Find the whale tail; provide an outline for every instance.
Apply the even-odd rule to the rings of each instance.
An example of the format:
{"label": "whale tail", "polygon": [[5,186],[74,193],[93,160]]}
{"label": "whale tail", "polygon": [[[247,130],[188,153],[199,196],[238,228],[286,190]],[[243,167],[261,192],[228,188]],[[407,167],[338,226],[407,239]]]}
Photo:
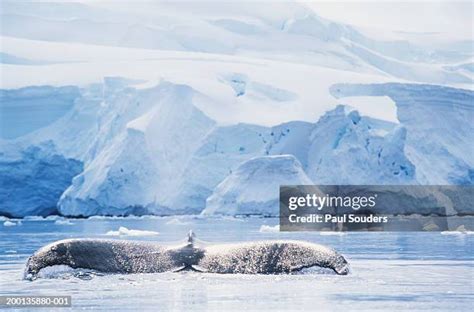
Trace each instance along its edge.
{"label": "whale tail", "polygon": [[195,236],[195,234],[192,229],[188,232],[187,239],[188,244],[192,244],[190,245],[194,244],[196,234]]}

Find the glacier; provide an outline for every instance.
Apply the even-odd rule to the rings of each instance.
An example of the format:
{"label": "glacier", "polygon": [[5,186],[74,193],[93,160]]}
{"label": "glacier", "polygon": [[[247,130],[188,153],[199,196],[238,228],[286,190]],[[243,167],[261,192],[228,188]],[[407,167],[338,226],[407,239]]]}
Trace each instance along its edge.
{"label": "glacier", "polygon": [[282,184],[472,185],[474,180],[472,61],[473,54],[464,41],[435,43],[420,35],[415,41],[396,32],[394,40],[370,35],[357,27],[326,19],[300,3],[277,3],[270,11],[265,4],[213,4],[212,8],[195,4],[169,3],[150,3],[125,13],[119,4],[107,8],[91,3],[53,3],[54,13],[39,3],[26,4],[7,0],[2,4],[0,38],[0,66],[3,78],[0,83],[0,215],[14,216],[61,214],[65,216],[124,215],[238,214],[274,216],[278,214],[278,186]]}
{"label": "glacier", "polygon": [[[54,182],[47,176],[33,177],[31,183],[50,184],[56,195],[44,199],[49,205],[49,211],[40,204],[36,208],[26,207],[24,201],[12,200],[4,213],[10,215],[16,210],[16,215],[59,213],[68,216],[117,215],[231,214],[251,214],[278,215],[278,184],[384,184],[389,185],[438,183],[461,184],[472,184],[472,154],[461,153],[469,150],[468,144],[454,150],[451,145],[463,140],[468,143],[473,133],[455,129],[472,114],[472,91],[442,87],[429,86],[431,92],[425,93],[427,85],[394,84],[390,85],[334,85],[330,91],[337,97],[364,95],[389,95],[396,102],[399,124],[361,115],[358,111],[348,105],[339,105],[322,116],[315,122],[292,121],[271,127],[249,124],[224,125],[213,119],[197,108],[195,102],[206,100],[206,96],[188,86],[162,81],[155,86],[141,86],[141,82],[112,77],[104,80],[101,93],[95,84],[75,101],[77,107],[50,126],[54,129],[68,123],[72,128],[78,115],[84,120],[93,119],[92,115],[78,113],[86,98],[99,106],[93,124],[100,123],[95,128],[81,131],[88,148],[73,149],[68,131],[58,136],[55,141],[47,141],[51,147],[32,155],[27,140],[45,145],[43,136],[50,138],[50,128],[39,129],[27,139],[22,135],[16,145],[9,140],[2,140],[2,150],[12,150],[11,146],[26,146],[24,151],[19,150],[20,160],[7,153],[0,155],[4,172],[26,157],[43,159],[28,162],[32,170],[38,170],[51,159],[58,159],[55,165],[64,178]],[[452,122],[451,131],[434,132],[428,127],[425,131],[434,136],[432,140],[420,139],[422,122],[405,117],[423,116],[429,112],[435,118],[442,116],[445,122]],[[21,188],[13,184],[19,198],[28,198],[29,186]],[[430,97],[435,89],[445,99],[433,106]],[[432,171],[427,167],[433,160],[446,166]],[[433,153],[433,149],[453,151],[446,161],[446,154]],[[3,174],[5,186],[11,177]],[[409,99],[417,104],[405,105]],[[7,198],[9,193],[3,191],[3,198]],[[422,104],[423,96],[428,97]],[[451,111],[454,104],[457,110]]]}

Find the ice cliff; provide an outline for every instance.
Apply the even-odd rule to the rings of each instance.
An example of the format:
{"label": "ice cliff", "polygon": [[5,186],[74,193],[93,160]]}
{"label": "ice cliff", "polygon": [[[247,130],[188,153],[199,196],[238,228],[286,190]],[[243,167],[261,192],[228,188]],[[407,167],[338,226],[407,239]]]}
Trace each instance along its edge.
{"label": "ice cliff", "polygon": [[[162,82],[155,86],[142,88],[131,87],[129,82],[116,77],[104,80],[102,92],[89,90],[75,99],[72,110],[51,125],[52,129],[62,128],[66,124],[83,135],[81,146],[70,141],[72,134],[64,129],[53,136],[47,127],[21,138],[16,145],[7,140],[2,141],[2,183],[3,213],[11,215],[46,214],[56,211],[70,216],[145,214],[217,213],[222,214],[253,213],[276,214],[277,185],[282,183],[347,184],[472,184],[472,127],[468,121],[472,118],[472,91],[426,85],[391,84],[377,85],[334,85],[330,91],[337,97],[366,95],[373,96],[389,95],[397,105],[398,124],[362,116],[353,108],[341,105],[328,112],[314,123],[295,121],[271,127],[247,124],[221,125],[196,107],[195,102],[209,100],[206,96],[188,86]],[[51,138],[48,149],[41,148],[44,136]],[[254,194],[263,193],[260,202],[256,196],[245,196],[245,189]],[[36,182],[38,195],[26,196]],[[93,111],[86,109],[92,103],[101,103]],[[83,122],[94,126],[84,129],[78,125]],[[432,121],[440,124],[432,130]],[[18,152],[11,155],[13,145]],[[81,122],[73,122],[80,116]],[[44,192],[49,194],[38,199]]]}
{"label": "ice cliff", "polygon": [[[314,123],[294,121],[271,127],[248,124],[222,125],[205,114],[195,104],[211,100],[189,86],[163,82],[151,87],[133,87],[134,82],[119,78],[107,78],[99,91],[96,85],[82,91],[72,102],[72,109],[50,126],[19,138],[16,144],[3,139],[1,160],[2,174],[2,213],[7,215],[48,214],[58,210],[61,214],[73,216],[145,214],[185,214],[189,213],[224,214],[276,214],[279,184],[470,184],[473,176],[472,127],[470,122],[473,112],[471,91],[428,85],[392,84],[372,85],[336,85],[331,88],[332,95],[339,97],[365,95],[374,96],[389,95],[397,105],[398,124],[363,116],[355,109],[341,105],[328,112]],[[67,126],[82,135],[75,142]],[[439,125],[433,130],[433,122]]]}
{"label": "ice cliff", "polygon": [[332,94],[338,98],[343,98],[349,96],[389,96],[397,104],[397,117],[407,131],[407,145],[406,152],[408,156],[416,165],[417,179],[420,183],[437,185],[450,184],[465,184],[472,185],[474,181],[474,128],[473,124],[474,116],[474,92],[470,90],[452,88],[443,86],[416,84],[397,84],[390,83],[370,85],[344,84],[334,85],[331,89]]}
{"label": "ice cliff", "polygon": [[64,191],[71,183],[72,179],[83,170],[83,165],[79,160],[65,158],[63,155],[57,153],[51,144],[43,144],[40,146],[30,146],[14,157],[11,158],[0,152],[0,215],[12,217],[22,217],[28,215],[36,215],[45,216],[58,213],[57,202]]}

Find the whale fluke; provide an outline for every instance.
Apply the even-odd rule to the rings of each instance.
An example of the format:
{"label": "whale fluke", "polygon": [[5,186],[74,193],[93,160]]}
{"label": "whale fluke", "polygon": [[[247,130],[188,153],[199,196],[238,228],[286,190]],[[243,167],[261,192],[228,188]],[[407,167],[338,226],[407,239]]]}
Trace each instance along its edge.
{"label": "whale fluke", "polygon": [[117,240],[83,239],[70,239],[55,242],[40,249],[26,261],[25,279],[34,279],[41,269],[49,266],[60,265],[65,265],[75,268],[91,269],[106,273],[156,273],[170,271],[179,267],[174,262],[171,253],[165,248],[158,245],[142,242],[121,241]]}
{"label": "whale fluke", "polygon": [[298,241],[268,241],[215,245],[204,247],[196,246],[196,237],[193,231],[189,231],[186,244],[174,246],[162,246],[155,243],[119,240],[87,239],[72,239],[57,241],[38,250],[27,261],[25,271],[25,279],[35,279],[42,268],[58,265],[66,265],[74,269],[79,268],[95,270],[100,272],[125,274],[134,273],[147,273],[176,272],[185,270],[214,273],[266,274],[289,273],[316,266],[333,269],[337,274],[344,275],[349,272],[349,264],[343,256],[331,248],[311,243]]}
{"label": "whale fluke", "polygon": [[345,275],[349,273],[349,264],[343,256],[334,250],[324,246],[311,243],[287,240],[289,241],[266,241],[212,246],[206,249],[206,253],[199,263],[199,267],[204,268],[207,272],[216,273],[264,274],[289,273],[316,266],[331,269],[336,273],[340,275]]}

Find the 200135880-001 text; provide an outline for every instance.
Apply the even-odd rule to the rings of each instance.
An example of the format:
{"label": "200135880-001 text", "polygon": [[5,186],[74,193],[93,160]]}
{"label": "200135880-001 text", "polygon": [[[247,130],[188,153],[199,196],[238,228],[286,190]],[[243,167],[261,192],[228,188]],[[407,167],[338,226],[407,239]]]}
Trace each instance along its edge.
{"label": "200135880-001 text", "polygon": [[5,296],[0,296],[0,308],[15,307],[71,307],[71,296],[23,296],[7,295]]}

